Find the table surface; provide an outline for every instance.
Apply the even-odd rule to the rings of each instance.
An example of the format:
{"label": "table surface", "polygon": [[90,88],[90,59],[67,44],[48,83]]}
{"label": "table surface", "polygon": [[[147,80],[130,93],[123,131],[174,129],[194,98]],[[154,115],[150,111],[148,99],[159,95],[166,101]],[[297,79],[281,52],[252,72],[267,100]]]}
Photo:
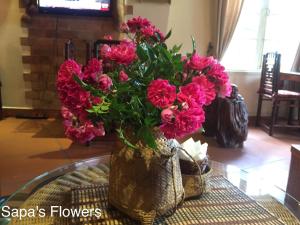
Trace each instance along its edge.
{"label": "table surface", "polygon": [[[230,182],[251,197],[270,195],[276,199],[282,204],[286,206],[294,215],[300,219],[300,206],[299,202],[279,188],[246,172],[234,166],[224,164],[213,161],[210,161],[214,175],[221,175],[228,179]],[[59,180],[60,177],[85,169],[97,166],[104,164],[109,165],[110,156],[106,155],[81,161],[60,167],[52,171],[47,172],[35,178],[23,186],[9,197],[2,205],[1,207],[6,206],[13,208],[20,208],[32,195],[45,186],[53,181]],[[79,178],[71,181],[78,182],[83,178],[78,177]],[[2,221],[0,217],[0,225]]]}

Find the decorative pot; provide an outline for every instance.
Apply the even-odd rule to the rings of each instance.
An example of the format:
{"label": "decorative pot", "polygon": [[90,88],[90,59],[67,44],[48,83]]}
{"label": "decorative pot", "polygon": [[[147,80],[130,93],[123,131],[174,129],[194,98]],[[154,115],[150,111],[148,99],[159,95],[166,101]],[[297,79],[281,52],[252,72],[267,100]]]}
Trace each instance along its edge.
{"label": "decorative pot", "polygon": [[143,224],[152,224],[156,216],[160,216],[175,212],[177,206],[183,202],[184,198],[184,194],[177,150],[180,146],[178,142],[174,140],[168,140],[160,134],[156,138],[157,150],[151,149],[139,144],[139,150],[133,150],[126,146],[113,152],[111,159],[111,165],[109,181],[109,203],[113,206],[134,219],[138,220]]}

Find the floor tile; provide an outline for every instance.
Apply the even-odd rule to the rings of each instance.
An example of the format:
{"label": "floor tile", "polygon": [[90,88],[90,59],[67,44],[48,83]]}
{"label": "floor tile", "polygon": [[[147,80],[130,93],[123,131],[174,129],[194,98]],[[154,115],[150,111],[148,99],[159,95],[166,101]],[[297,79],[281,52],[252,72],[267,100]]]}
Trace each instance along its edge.
{"label": "floor tile", "polygon": [[[60,120],[54,119],[26,119],[6,118],[0,122],[0,195],[7,195],[15,191],[16,189],[29,180],[45,172],[66,164],[88,158],[110,154],[116,147],[116,137],[112,135],[99,139],[88,146],[84,146],[73,142],[65,138],[63,128]],[[246,171],[250,176],[266,180],[272,182],[279,187],[285,189],[287,180],[290,157],[290,145],[300,143],[300,137],[297,133],[281,132],[275,132],[274,137],[270,137],[267,133],[258,128],[250,127],[247,141],[244,143],[244,147],[239,149],[230,149],[220,148],[214,139],[197,134],[192,136],[209,144],[208,152],[210,159],[227,164],[233,165]]]}

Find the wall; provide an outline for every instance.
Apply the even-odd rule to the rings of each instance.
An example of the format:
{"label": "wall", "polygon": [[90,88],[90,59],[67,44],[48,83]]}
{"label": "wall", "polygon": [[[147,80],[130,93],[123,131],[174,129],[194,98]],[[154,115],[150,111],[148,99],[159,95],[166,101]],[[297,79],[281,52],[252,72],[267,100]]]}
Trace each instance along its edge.
{"label": "wall", "polygon": [[183,43],[182,52],[191,52],[192,47],[191,36],[194,36],[197,43],[197,47],[201,54],[206,54],[206,50],[209,42],[211,41],[213,32],[212,9],[212,0],[171,0],[171,4],[166,1],[154,1],[140,0],[142,1],[127,0],[127,4],[133,5],[133,15],[127,17],[127,19],[134,16],[139,16],[146,17],[165,33],[172,29],[172,35],[168,42],[170,46]]}
{"label": "wall", "polygon": [[24,10],[19,9],[19,1],[13,0],[1,0],[0,5],[0,79],[2,82],[2,100],[4,106],[17,107],[30,107],[30,103],[26,102],[24,93],[27,88],[25,83],[23,79],[22,70],[23,72],[22,57],[23,51],[20,42],[20,36],[26,36],[26,30],[21,28],[20,19],[24,12]]}

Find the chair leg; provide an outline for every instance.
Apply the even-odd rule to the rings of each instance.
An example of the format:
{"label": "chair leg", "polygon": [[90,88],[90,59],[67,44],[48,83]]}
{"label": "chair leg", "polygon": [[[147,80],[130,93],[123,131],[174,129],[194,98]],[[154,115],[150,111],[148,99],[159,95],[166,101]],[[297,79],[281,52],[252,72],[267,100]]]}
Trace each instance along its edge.
{"label": "chair leg", "polygon": [[277,107],[275,109],[275,124],[277,124],[278,120],[279,111],[280,101],[277,101]]}
{"label": "chair leg", "polygon": [[258,127],[260,125],[261,115],[262,100],[263,100],[261,95],[259,95],[258,104],[257,113],[255,126]]}
{"label": "chair leg", "polygon": [[274,125],[276,120],[276,108],[278,107],[277,102],[277,100],[274,100],[272,108],[272,112],[270,124],[269,131],[269,135],[272,136],[273,134]]}
{"label": "chair leg", "polygon": [[300,101],[298,101],[298,123],[300,126]]}
{"label": "chair leg", "polygon": [[288,121],[288,125],[292,125],[293,117],[294,113],[294,109],[295,101],[289,101],[289,105],[290,103],[289,108]]}

